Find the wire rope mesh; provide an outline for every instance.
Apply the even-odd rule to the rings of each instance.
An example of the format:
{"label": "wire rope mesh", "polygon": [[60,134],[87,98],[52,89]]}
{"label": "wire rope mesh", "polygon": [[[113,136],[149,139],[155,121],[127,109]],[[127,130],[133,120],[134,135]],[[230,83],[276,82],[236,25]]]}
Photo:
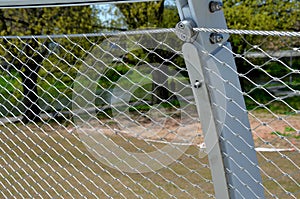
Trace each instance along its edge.
{"label": "wire rope mesh", "polygon": [[[55,198],[81,197],[90,198],[215,198],[211,176],[207,157],[202,155],[205,151],[204,137],[198,115],[190,81],[181,50],[183,43],[175,36],[174,29],[92,34],[29,36],[4,36],[0,38],[1,66],[0,89],[0,134],[0,196],[6,198],[14,197],[31,198],[43,197]],[[291,34],[272,34],[268,32],[235,31],[230,38],[233,44],[238,41],[242,49],[230,49],[225,45],[220,44],[220,48],[224,48],[234,55],[238,71],[223,63],[232,72],[239,76],[242,90],[236,89],[243,96],[246,103],[246,109],[236,104],[242,111],[247,112],[251,128],[248,132],[253,134],[259,165],[253,165],[259,168],[263,180],[262,184],[266,198],[296,198],[300,197],[299,186],[299,135],[300,131],[299,112],[299,66],[300,62],[299,35]],[[216,72],[204,67],[205,72],[216,78],[223,84],[236,86]],[[221,110],[242,126],[244,122],[227,112],[226,107],[214,103],[212,108]],[[251,148],[231,126],[223,126],[240,142]],[[221,98],[230,101],[225,93],[213,85],[207,85],[208,90],[216,90]],[[230,140],[224,140],[221,135],[220,139],[235,148],[235,143]],[[241,176],[236,176],[244,186],[248,185]],[[243,169],[233,157],[227,157],[237,164],[238,169]],[[212,53],[207,53],[213,60],[221,63]],[[196,31],[212,31],[208,29],[196,29]],[[252,160],[246,157],[249,164],[253,164]]]}

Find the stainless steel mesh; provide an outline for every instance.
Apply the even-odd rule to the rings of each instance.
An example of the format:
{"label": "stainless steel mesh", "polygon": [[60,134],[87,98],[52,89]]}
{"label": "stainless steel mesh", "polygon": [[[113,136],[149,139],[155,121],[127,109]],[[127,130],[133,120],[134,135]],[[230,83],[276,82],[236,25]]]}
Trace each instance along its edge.
{"label": "stainless steel mesh", "polygon": [[[0,95],[1,104],[0,135],[0,195],[5,198],[15,197],[30,198],[45,197],[66,198],[70,197],[99,198],[105,197],[116,198],[214,198],[213,184],[203,142],[204,139],[188,75],[181,50],[183,43],[177,38],[172,29],[160,30],[96,34],[10,37],[1,37],[0,48],[1,60]],[[242,32],[234,34],[230,38],[239,38],[245,48],[231,51],[235,57],[246,103],[248,113],[255,144],[266,198],[296,198],[300,197],[299,186],[299,84],[299,38],[280,35],[261,36]],[[231,84],[229,81],[211,71],[223,84]],[[213,104],[214,108],[225,109],[221,105]],[[222,91],[218,91],[220,96],[226,98]],[[212,85],[208,85],[208,89],[217,89]],[[230,131],[238,138],[238,132]],[[235,142],[225,141],[234,146]],[[234,161],[236,157],[228,157]],[[224,128],[232,129],[229,125]]]}

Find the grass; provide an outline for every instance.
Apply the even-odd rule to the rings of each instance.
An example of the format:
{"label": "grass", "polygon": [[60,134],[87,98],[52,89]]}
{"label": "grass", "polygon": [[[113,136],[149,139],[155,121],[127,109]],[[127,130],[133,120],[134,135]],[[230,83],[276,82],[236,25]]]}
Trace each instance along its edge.
{"label": "grass", "polygon": [[300,139],[300,135],[296,134],[298,135],[296,135],[289,133],[284,133],[286,132],[282,133],[278,131],[274,131],[276,132],[271,132],[272,136],[273,135],[279,136],[283,138],[286,137],[287,138],[291,138]]}
{"label": "grass", "polygon": [[[65,128],[72,129],[71,125],[63,122],[59,124],[53,121],[49,123],[34,125],[9,124],[0,127],[0,197],[5,198],[13,197],[20,198],[38,197],[47,198],[57,197],[66,198],[75,198],[84,197],[93,198],[97,196],[101,198],[109,196],[116,198],[135,198],[139,196],[146,198],[169,198],[173,196],[180,198],[208,198],[214,192],[207,158],[199,158],[199,149],[195,146],[191,146],[182,157],[167,167],[154,172],[139,174],[124,173],[109,167],[96,159],[87,149],[81,141],[75,130],[70,132]],[[257,154],[266,195],[268,199],[273,194],[280,198],[293,198],[286,193],[290,193],[296,198],[300,198],[299,186],[300,176],[299,169],[300,161],[298,152],[276,153],[261,153]],[[153,151],[156,147],[161,148],[163,144],[153,144],[132,138],[125,138],[118,135],[113,135],[109,137],[128,151],[135,152],[137,147],[146,151]],[[300,137],[292,127],[286,126],[283,132],[275,132],[271,133],[289,139],[294,137],[297,141]],[[273,112],[290,112],[294,114],[284,103],[276,101],[268,106]],[[11,85],[7,85],[8,79],[0,78],[0,85],[5,85],[9,92],[2,91],[3,98],[11,96],[10,92],[14,92]],[[294,108],[299,107],[299,99],[294,97],[289,99],[288,103]],[[64,85],[58,84],[49,89],[51,95],[56,90],[55,96],[61,94],[55,88],[64,89]],[[250,99],[246,97],[247,105],[257,110],[257,104]],[[146,111],[150,108],[144,105],[140,105],[129,111],[142,110]],[[111,110],[106,110],[105,115],[98,114],[99,118],[103,118],[106,114],[110,115]],[[179,105],[175,103],[166,104],[166,108]],[[140,78],[137,74],[132,74],[137,82]],[[270,102],[262,96],[261,103]],[[146,95],[142,92],[138,92],[141,98]],[[44,94],[43,99],[53,98]],[[150,90],[150,84],[144,84]],[[112,122],[111,126],[116,125]]]}
{"label": "grass", "polygon": [[[169,194],[185,197],[189,196],[182,190],[186,190],[192,195],[199,198],[205,198],[206,194],[202,192],[199,188],[191,186],[187,181],[192,182],[195,186],[199,185],[208,192],[212,192],[212,185],[201,178],[210,179],[209,169],[198,166],[202,164],[207,165],[207,159],[201,160],[197,159],[198,152],[195,148],[191,148],[188,154],[183,156],[180,163],[174,163],[168,168],[160,170],[157,174],[153,173],[139,174],[132,174],[122,173],[98,162],[87,150],[80,141],[77,134],[71,134],[65,131],[62,127],[54,126],[56,130],[52,130],[47,126],[43,126],[41,131],[38,127],[30,126],[30,130],[23,126],[19,125],[6,128],[2,128],[1,141],[0,164],[3,168],[1,173],[0,182],[1,191],[3,198],[12,195],[17,197],[22,196],[26,198],[30,196],[37,197],[39,193],[43,197],[47,197],[47,191],[52,196],[57,196],[57,194],[61,194],[63,198],[67,198],[71,195],[76,198],[81,194],[89,198],[93,196],[93,193],[100,197],[106,194],[116,198],[120,197],[119,192],[130,198],[134,198],[136,193],[146,198],[152,198],[154,194],[162,198],[169,197]],[[132,140],[138,145],[147,149],[149,146],[136,140]],[[118,141],[122,141],[117,137],[113,137]],[[133,147],[128,144],[127,148]]]}
{"label": "grass", "polygon": [[[153,172],[139,174],[123,173],[107,166],[95,159],[80,140],[76,131],[67,131],[66,127],[71,130],[72,126],[68,124],[53,122],[49,124],[30,125],[12,124],[0,127],[0,163],[1,167],[0,180],[0,196],[5,197],[14,196],[18,198],[38,197],[49,198],[47,197],[77,198],[85,196],[89,198],[110,196],[116,198],[135,198],[139,196],[146,198],[169,198],[173,196],[180,198],[207,198],[214,192],[207,158],[199,158],[199,149],[195,146],[191,146],[181,157],[166,168]],[[299,188],[295,182],[299,182],[300,178],[298,167],[300,163],[299,155],[296,151],[287,153],[258,153],[259,164],[262,170],[263,183],[266,190],[266,197],[270,198],[269,192],[280,198],[289,198],[285,191],[291,192],[296,198],[300,197]],[[164,144],[153,144],[132,138],[128,138],[117,135],[111,135],[110,138],[121,145],[127,150],[135,150],[131,143],[146,151],[151,151],[155,147],[161,148]]]}
{"label": "grass", "polygon": [[[264,186],[273,194],[280,198],[293,198],[285,193],[288,192],[292,193],[296,198],[300,198],[299,185],[300,175],[298,167],[300,163],[299,156],[299,152],[289,152],[279,153],[276,152],[272,153],[259,153],[258,156],[259,160],[259,164],[264,172],[262,173],[263,181]],[[266,193],[267,198],[271,198],[270,194]]]}
{"label": "grass", "polygon": [[300,139],[300,136],[294,128],[289,126],[286,126],[283,133],[279,131],[275,131],[270,133],[273,135],[274,135],[278,136],[282,138],[291,138]]}

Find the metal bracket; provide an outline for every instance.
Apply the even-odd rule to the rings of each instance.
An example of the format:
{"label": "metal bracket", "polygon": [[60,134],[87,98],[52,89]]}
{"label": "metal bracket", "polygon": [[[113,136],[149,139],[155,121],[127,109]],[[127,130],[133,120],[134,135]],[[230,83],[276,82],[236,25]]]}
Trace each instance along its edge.
{"label": "metal bracket", "polygon": [[176,0],[178,11],[182,21],[177,24],[176,29],[176,33],[185,43],[182,49],[190,79],[193,85],[193,91],[205,139],[215,192],[216,199],[259,198],[264,198],[264,192],[260,172],[257,166],[257,159],[252,136],[248,117],[233,56],[229,50],[232,46],[227,41],[230,35],[217,33],[201,32],[195,33],[194,27],[227,29],[226,23],[222,9],[222,3],[220,0],[216,1],[204,0]]}
{"label": "metal bracket", "polygon": [[180,39],[185,42],[189,42],[190,43],[195,41],[197,36],[197,32],[196,32],[192,29],[196,27],[196,24],[191,20],[183,20],[177,24],[175,28],[176,28],[176,34],[178,37]]}

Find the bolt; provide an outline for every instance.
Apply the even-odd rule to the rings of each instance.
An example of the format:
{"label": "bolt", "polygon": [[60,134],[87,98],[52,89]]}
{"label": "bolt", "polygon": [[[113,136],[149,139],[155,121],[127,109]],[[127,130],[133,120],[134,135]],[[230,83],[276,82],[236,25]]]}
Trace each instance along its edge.
{"label": "bolt", "polygon": [[217,11],[220,11],[221,10],[223,6],[222,2],[212,1],[209,3],[209,9],[211,13],[213,13]]}
{"label": "bolt", "polygon": [[223,35],[218,33],[211,33],[210,35],[210,39],[209,37],[211,43],[213,44],[220,43],[223,41]]}
{"label": "bolt", "polygon": [[181,21],[178,25],[178,28],[183,29],[185,28],[185,26]]}
{"label": "bolt", "polygon": [[198,80],[196,80],[194,84],[194,88],[200,88],[202,86],[202,82],[201,82]]}

